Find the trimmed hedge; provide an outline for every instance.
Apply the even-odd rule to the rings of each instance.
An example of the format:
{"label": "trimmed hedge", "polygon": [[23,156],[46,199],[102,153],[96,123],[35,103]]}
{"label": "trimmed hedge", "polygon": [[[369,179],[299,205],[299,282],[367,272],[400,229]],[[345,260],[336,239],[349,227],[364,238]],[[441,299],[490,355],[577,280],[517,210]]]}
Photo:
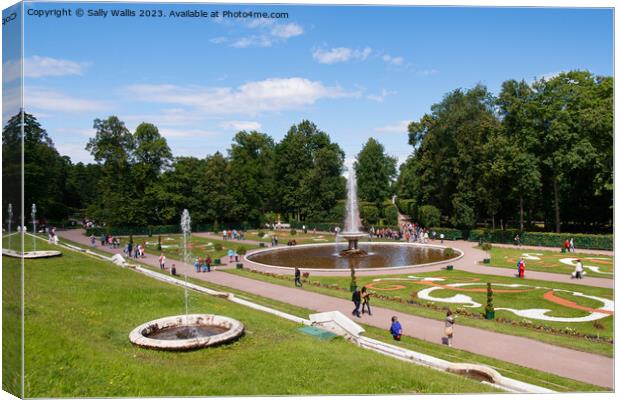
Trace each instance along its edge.
{"label": "trimmed hedge", "polygon": [[[146,235],[148,236],[164,234],[170,234],[181,233],[181,229],[180,224],[176,225],[164,225],[140,227],[102,227],[86,228],[86,235],[89,236],[93,234],[98,237],[104,234],[109,234],[113,236]],[[192,232],[213,232],[217,233],[223,229],[239,229],[233,226],[219,225],[219,229],[214,230],[214,226],[211,224],[194,224],[191,226]]]}
{"label": "trimmed hedge", "polygon": [[385,214],[384,223],[386,225],[398,225],[398,210],[396,206],[390,202],[386,202],[385,204],[384,202],[384,216]]}
{"label": "trimmed hedge", "polygon": [[535,232],[520,232],[514,229],[500,230],[482,229],[470,230],[469,241],[480,241],[494,243],[499,243],[514,244],[514,237],[519,232],[522,245],[537,246],[544,246],[561,248],[567,239],[573,238],[575,248],[607,250],[613,250],[613,235],[599,235],[583,234],[561,233]]}
{"label": "trimmed hedge", "polygon": [[462,231],[463,230],[448,228],[434,227],[429,229],[429,232],[436,232],[436,239],[440,239],[440,234],[443,233],[445,240],[461,240],[466,238],[466,232]]}
{"label": "trimmed hedge", "polygon": [[289,222],[291,228],[295,228],[296,229],[301,230],[304,225],[306,226],[307,230],[311,231],[311,230],[315,229],[321,232],[334,232],[334,228],[339,227],[340,229],[344,228],[342,223],[325,222]]}
{"label": "trimmed hedge", "polygon": [[417,220],[417,205],[415,200],[411,199],[401,199],[397,197],[396,204],[401,213],[407,215],[413,220]]}

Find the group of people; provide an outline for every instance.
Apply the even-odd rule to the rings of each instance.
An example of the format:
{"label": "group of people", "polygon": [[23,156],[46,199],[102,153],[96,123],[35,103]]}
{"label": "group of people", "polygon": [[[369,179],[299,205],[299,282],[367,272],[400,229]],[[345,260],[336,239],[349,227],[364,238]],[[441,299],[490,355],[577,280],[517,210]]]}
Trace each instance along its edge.
{"label": "group of people", "polygon": [[[355,307],[351,314],[361,319],[361,315],[367,311],[368,315],[372,315],[370,305],[370,294],[364,285],[361,290],[356,286],[352,294],[352,300]],[[361,314],[360,311],[360,305],[361,307]]]}
{"label": "group of people", "polygon": [[[418,223],[407,222],[403,224],[402,223],[401,228],[402,237],[406,242],[413,243],[428,243],[429,238],[436,239],[436,233],[432,232],[429,236],[429,232],[427,228],[422,228]],[[442,241],[443,243],[443,234],[440,235]]]}
{"label": "group of people", "polygon": [[202,257],[196,258],[194,262],[194,266],[195,270],[197,273],[204,272],[210,272],[211,270],[212,261],[211,257],[207,254],[204,258]]}
{"label": "group of people", "polygon": [[368,229],[369,239],[377,238],[398,240],[402,239],[402,232],[400,231],[385,227],[383,228],[376,228],[372,226]]}
{"label": "group of people", "polygon": [[222,232],[222,236],[223,240],[243,240],[245,239],[244,232],[240,230],[238,231],[235,229],[231,230],[223,230]]}
{"label": "group of people", "polygon": [[571,238],[564,241],[564,248],[565,252],[576,252],[573,238]]}

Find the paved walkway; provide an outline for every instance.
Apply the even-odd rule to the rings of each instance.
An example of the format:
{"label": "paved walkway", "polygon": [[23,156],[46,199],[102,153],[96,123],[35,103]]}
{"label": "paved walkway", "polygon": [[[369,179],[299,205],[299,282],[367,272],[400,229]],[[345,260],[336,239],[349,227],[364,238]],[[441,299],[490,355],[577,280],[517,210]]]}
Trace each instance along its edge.
{"label": "paved walkway", "polygon": [[[613,358],[606,357],[556,346],[530,339],[493,332],[481,329],[456,325],[453,345],[457,348],[573,379],[606,387],[613,388]],[[208,273],[195,273],[194,268],[181,262],[174,261],[179,272],[195,278],[298,306],[322,312],[338,310],[349,316],[353,304],[349,301],[292,287],[286,287],[239,276],[219,271]],[[363,316],[360,322],[388,330],[391,316],[398,315],[406,335],[437,343],[439,342],[443,333],[443,322],[393,311],[385,308],[373,307],[373,316]],[[89,245],[87,237],[79,230],[57,232],[60,236],[81,244],[85,247]],[[157,256],[148,254],[140,261],[149,265],[158,266]],[[110,253],[121,253],[121,249],[97,248]]]}

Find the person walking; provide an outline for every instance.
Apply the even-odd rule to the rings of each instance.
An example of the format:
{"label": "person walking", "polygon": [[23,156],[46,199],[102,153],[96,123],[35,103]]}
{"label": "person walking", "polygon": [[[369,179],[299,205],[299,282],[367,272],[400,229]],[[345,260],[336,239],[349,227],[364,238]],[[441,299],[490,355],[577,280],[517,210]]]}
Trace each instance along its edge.
{"label": "person walking", "polygon": [[356,316],[361,319],[360,309],[361,301],[361,294],[359,288],[356,287],[352,295],[352,300],[354,304],[355,307],[353,311],[352,310],[352,315]]}
{"label": "person walking", "polygon": [[445,322],[445,326],[444,333],[447,340],[446,343],[450,348],[452,345],[453,334],[454,328],[453,328],[455,321],[455,317],[451,311],[452,310],[448,310],[446,314]]}
{"label": "person walking", "polygon": [[207,269],[207,272],[210,272],[211,270],[212,259],[211,258],[207,253],[205,261]]}
{"label": "person walking", "polygon": [[96,247],[96,238],[94,234],[91,234],[90,239],[91,243],[91,247]]}
{"label": "person walking", "polygon": [[363,286],[361,290],[362,310],[362,314],[364,313],[366,308],[367,308],[369,316],[370,315],[372,315],[370,305],[370,294],[365,286]]}
{"label": "person walking", "polygon": [[570,250],[570,243],[568,239],[566,239],[564,243],[564,252],[569,252]]}
{"label": "person walking", "polygon": [[521,246],[521,242],[520,235],[517,233],[515,236],[514,241],[516,246]]}
{"label": "person walking", "polygon": [[583,270],[583,265],[580,259],[577,259],[577,261],[574,275],[576,279],[581,279],[583,278],[583,274],[584,268]]}
{"label": "person walking", "polygon": [[569,243],[569,251],[574,253],[575,251],[574,242],[573,238],[570,238]]}
{"label": "person walking", "polygon": [[296,287],[302,287],[301,277],[301,273],[299,269],[300,268],[295,267],[295,278],[294,282]]}
{"label": "person walking", "polygon": [[525,262],[523,258],[521,258],[519,262],[518,274],[519,278],[524,278]]}
{"label": "person walking", "polygon": [[399,341],[401,340],[402,332],[402,327],[396,316],[393,316],[391,320],[392,322],[390,328],[390,333],[393,337],[394,340]]}
{"label": "person walking", "polygon": [[164,254],[165,253],[161,253],[159,257],[159,265],[161,270],[164,270],[165,268],[165,264],[166,258]]}

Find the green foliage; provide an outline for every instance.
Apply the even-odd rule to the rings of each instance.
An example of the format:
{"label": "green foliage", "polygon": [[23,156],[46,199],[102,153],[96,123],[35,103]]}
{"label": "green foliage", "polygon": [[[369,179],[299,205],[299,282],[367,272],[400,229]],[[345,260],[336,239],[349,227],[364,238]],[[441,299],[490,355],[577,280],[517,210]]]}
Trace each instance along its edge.
{"label": "green foliage", "polygon": [[574,242],[576,248],[592,249],[609,250],[613,250],[613,235],[604,235],[570,234],[572,233],[563,234],[540,232],[520,232],[517,230],[504,230],[477,229],[470,231],[469,241],[480,241],[492,243],[499,243],[514,244],[514,237],[519,232],[522,245],[554,247],[559,248],[563,246],[565,240],[573,238]]}
{"label": "green foliage", "polygon": [[291,127],[286,135],[275,147],[275,176],[278,183],[273,193],[276,211],[291,217],[285,219],[298,221],[323,219],[325,211],[331,209],[338,200],[345,197],[345,180],[342,174],[344,159],[344,153],[338,145],[331,142],[328,134],[318,129],[314,123],[304,120],[300,124]]}
{"label": "green foliage", "polygon": [[414,220],[417,220],[418,216],[417,211],[417,205],[416,200],[412,199],[402,199],[398,196],[396,200],[396,205],[401,213],[408,216]]}
{"label": "green foliage", "polygon": [[491,250],[493,246],[489,243],[485,243],[487,242],[481,244],[480,248],[485,251],[489,251]]}
{"label": "green foliage", "polygon": [[441,215],[439,209],[431,205],[425,205],[419,208],[418,215],[419,223],[424,227],[438,226],[440,222]]}
{"label": "green foliage", "polygon": [[390,157],[385,153],[383,145],[378,142],[374,138],[370,138],[357,156],[354,166],[357,182],[358,195],[361,200],[377,204],[381,204],[384,200],[392,195],[392,185],[396,175],[396,158]]}
{"label": "green foliage", "polygon": [[223,245],[220,243],[215,243],[214,245],[214,249],[217,251],[219,251],[223,250]]}
{"label": "green foliage", "polygon": [[443,252],[444,257],[448,258],[452,258],[456,256],[456,253],[454,249],[449,247],[448,247],[444,249]]}
{"label": "green foliage", "polygon": [[293,236],[295,236],[297,233],[296,229],[291,229],[290,231],[290,235]]}
{"label": "green foliage", "polygon": [[390,202],[385,202],[384,205],[383,211],[384,217],[384,221],[385,225],[394,226],[394,225],[398,225],[398,210],[396,206]]}
{"label": "green foliage", "polygon": [[444,233],[444,240],[460,240],[465,238],[464,231],[457,229],[438,227],[433,227],[428,230],[436,232],[436,237],[439,238],[440,234]]}
{"label": "green foliage", "polygon": [[493,295],[492,286],[491,282],[487,282],[487,299],[486,303],[485,310],[486,313],[490,313],[494,312],[493,299]]}
{"label": "green foliage", "polygon": [[371,225],[379,223],[380,214],[378,209],[375,205],[365,204],[360,204],[361,206],[359,209],[360,213],[360,217],[361,217],[365,225]]}
{"label": "green foliage", "polygon": [[241,246],[237,248],[237,251],[236,249],[237,254],[241,255],[245,255],[247,252],[247,248],[243,246]]}
{"label": "green foliage", "polygon": [[260,229],[257,233],[257,234],[259,238],[263,238],[265,236],[265,232],[261,230]]}

